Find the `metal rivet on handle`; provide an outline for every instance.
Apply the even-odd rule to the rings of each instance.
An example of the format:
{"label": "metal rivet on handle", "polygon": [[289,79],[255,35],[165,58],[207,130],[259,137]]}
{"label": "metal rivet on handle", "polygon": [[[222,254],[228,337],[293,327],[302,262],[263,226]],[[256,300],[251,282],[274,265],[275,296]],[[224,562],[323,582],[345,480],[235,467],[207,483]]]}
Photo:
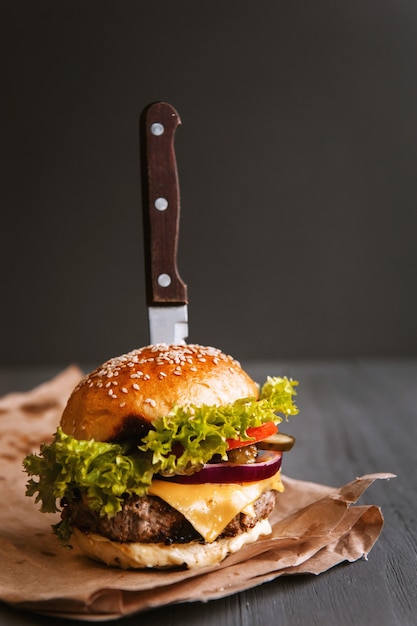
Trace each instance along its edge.
{"label": "metal rivet on handle", "polygon": [[155,200],[154,205],[154,206],[157,210],[162,211],[166,210],[168,206],[168,202],[166,198],[162,197],[159,197]]}
{"label": "metal rivet on handle", "polygon": [[163,273],[158,276],[158,284],[162,287],[168,287],[171,283],[171,277],[167,274]]}
{"label": "metal rivet on handle", "polygon": [[164,131],[164,127],[163,124],[156,122],[151,125],[151,133],[156,136],[162,135]]}

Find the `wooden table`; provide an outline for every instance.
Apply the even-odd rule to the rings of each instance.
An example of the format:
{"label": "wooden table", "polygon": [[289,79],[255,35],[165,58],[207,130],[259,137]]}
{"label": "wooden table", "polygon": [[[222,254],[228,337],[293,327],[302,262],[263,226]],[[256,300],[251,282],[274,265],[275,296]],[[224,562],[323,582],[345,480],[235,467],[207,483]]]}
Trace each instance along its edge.
{"label": "wooden table", "polygon": [[[417,499],[416,495],[417,445],[417,360],[296,361],[256,362],[243,364],[255,379],[262,383],[267,375],[287,374],[300,381],[297,400],[301,412],[288,423],[287,431],[295,435],[297,442],[291,453],[286,455],[284,473],[295,478],[339,486],[363,474],[378,472],[392,472],[398,477],[392,480],[375,482],[359,502],[380,505],[386,520],[383,532],[367,559],[336,567],[316,577],[311,575],[285,577],[239,594],[204,604],[200,602],[165,607],[122,619],[118,623],[128,626],[135,624],[158,626],[223,626],[252,625],[311,626],[316,624],[334,626],[406,626],[417,623]],[[55,368],[0,371],[0,396],[6,392],[28,389],[57,373]],[[0,625],[54,625],[58,620],[19,611],[0,604]],[[63,624],[80,624],[66,619]]]}

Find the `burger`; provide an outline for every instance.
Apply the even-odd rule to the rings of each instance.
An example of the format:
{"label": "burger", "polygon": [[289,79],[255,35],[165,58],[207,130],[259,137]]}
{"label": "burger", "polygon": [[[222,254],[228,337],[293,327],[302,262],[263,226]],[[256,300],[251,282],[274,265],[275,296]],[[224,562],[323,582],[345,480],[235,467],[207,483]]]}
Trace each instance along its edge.
{"label": "burger", "polygon": [[158,344],[137,349],[109,360],[82,379],[69,398],[52,441],[41,445],[39,454],[30,454],[24,460],[24,468],[29,476],[26,493],[41,504],[41,512],[61,514],[59,523],[53,526],[54,531],[66,545],[77,544],[84,554],[107,565],[123,568],[143,568],[202,567],[219,563],[229,554],[271,532],[269,518],[275,506],[277,495],[283,491],[280,472],[283,451],[290,449],[294,438],[278,432],[277,424],[298,412],[294,399],[296,382],[286,377],[269,377],[261,387],[246,373],[235,359],[216,348],[191,344],[181,345]]}

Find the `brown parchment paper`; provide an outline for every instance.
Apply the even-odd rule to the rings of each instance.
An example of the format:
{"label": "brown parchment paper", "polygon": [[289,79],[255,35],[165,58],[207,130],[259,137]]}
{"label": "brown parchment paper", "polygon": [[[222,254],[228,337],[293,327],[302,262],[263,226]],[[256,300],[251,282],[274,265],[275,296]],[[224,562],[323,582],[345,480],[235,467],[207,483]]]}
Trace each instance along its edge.
{"label": "brown parchment paper", "polygon": [[11,393],[0,399],[0,600],[12,605],[42,613],[82,620],[99,621],[108,620],[170,603],[220,598],[286,575],[298,573],[319,574],[340,563],[366,557],[380,534],[383,524],[382,514],[378,506],[352,506],[376,478],[391,478],[393,474],[375,474],[363,476],[340,488],[335,488],[282,476],[285,488],[272,519],[273,533],[227,558],[218,566],[186,571],[126,571],[110,568],[87,559],[78,550],[61,547],[51,531],[51,524],[56,523],[60,516],[41,514],[33,499],[24,496],[27,476],[22,469],[22,459],[30,452],[38,452],[40,443],[51,439],[69,394],[82,376],[82,371],[72,365],[53,379],[27,393]]}

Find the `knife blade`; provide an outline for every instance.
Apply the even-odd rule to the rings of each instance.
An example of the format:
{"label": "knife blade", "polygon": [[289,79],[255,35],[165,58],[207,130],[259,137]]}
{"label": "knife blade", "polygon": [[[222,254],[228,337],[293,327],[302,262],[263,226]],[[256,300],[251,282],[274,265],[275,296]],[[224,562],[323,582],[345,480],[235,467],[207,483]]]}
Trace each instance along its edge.
{"label": "knife blade", "polygon": [[177,264],[177,255],[179,231],[180,205],[179,183],[174,145],[175,133],[181,122],[179,115],[172,105],[165,102],[156,102],[146,107],[142,114],[140,134],[141,146],[142,188],[142,200],[144,236],[146,293],[148,310],[149,332],[150,343],[184,344],[188,336],[188,301],[187,288],[179,274]]}

